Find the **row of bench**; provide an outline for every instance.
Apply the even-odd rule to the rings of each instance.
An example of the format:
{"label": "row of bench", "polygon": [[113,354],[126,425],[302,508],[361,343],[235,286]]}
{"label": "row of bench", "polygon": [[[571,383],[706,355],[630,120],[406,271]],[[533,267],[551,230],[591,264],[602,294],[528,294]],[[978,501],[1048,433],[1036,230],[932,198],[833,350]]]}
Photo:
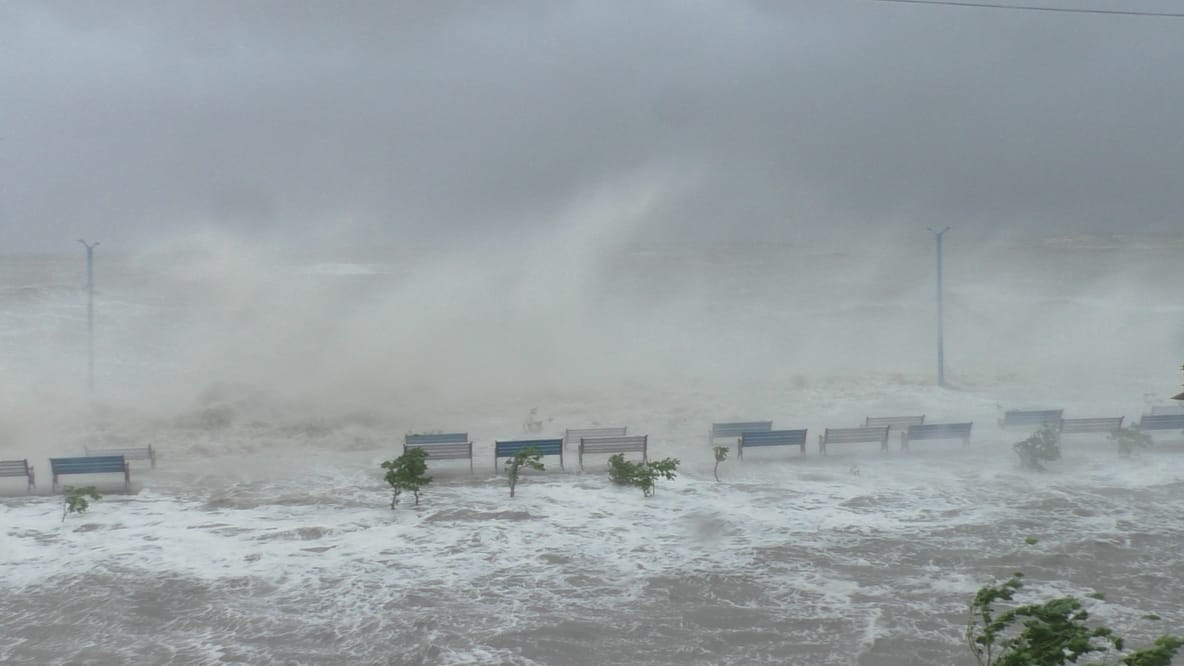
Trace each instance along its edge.
{"label": "row of bench", "polygon": [[[130,490],[130,465],[132,461],[145,460],[150,462],[153,469],[157,463],[154,449],[150,446],[142,448],[101,449],[86,449],[86,455],[81,457],[49,458],[52,476],[52,490],[56,492],[59,487],[59,477],[67,475],[122,473],[126,490]],[[25,477],[27,484],[27,491],[31,493],[36,486],[35,469],[25,458],[13,460],[0,460],[0,477]]]}
{"label": "row of bench", "polygon": [[[564,451],[567,445],[574,442],[577,447],[579,465],[582,470],[584,455],[636,452],[641,454],[643,460],[648,460],[648,435],[628,435],[625,426],[567,429],[563,438],[548,438],[496,440],[494,445],[493,464],[496,474],[498,460],[502,458],[512,458],[522,451],[532,447],[544,456],[559,456],[560,468],[564,468]],[[426,451],[431,460],[468,459],[473,472],[473,443],[466,432],[455,433],[409,434],[405,436],[404,452],[415,447]]]}
{"label": "row of bench", "polygon": [[[891,430],[900,430],[900,450],[908,450],[910,441],[927,440],[960,440],[968,446],[972,427],[972,422],[954,423],[924,424],[925,415],[914,416],[866,417],[863,427],[827,428],[818,438],[819,452],[826,456],[828,444],[867,443],[879,443],[882,450],[887,450]],[[788,429],[774,430],[772,420],[713,423],[709,439],[712,444],[719,438],[734,438],[737,442],[737,457],[742,459],[745,448],[775,446],[798,446],[804,456],[806,451],[807,429]],[[1121,429],[1124,417],[1081,418],[1063,419],[1063,410],[1011,410],[1000,421],[1000,427],[1035,426],[1052,425],[1063,434],[1111,433]],[[1184,430],[1184,412],[1145,415],[1135,427],[1141,431]]]}

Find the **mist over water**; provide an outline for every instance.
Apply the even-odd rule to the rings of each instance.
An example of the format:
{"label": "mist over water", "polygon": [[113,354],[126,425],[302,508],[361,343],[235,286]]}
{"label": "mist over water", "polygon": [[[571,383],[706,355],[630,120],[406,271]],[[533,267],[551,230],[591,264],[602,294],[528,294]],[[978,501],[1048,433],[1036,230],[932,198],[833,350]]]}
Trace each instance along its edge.
{"label": "mist over water", "polygon": [[[1137,642],[1184,625],[1179,516],[1184,509],[1184,442],[1177,433],[1158,434],[1154,451],[1122,461],[1104,439],[1065,437],[1065,456],[1047,475],[1021,473],[1009,446],[1024,434],[999,431],[994,422],[1006,407],[1064,407],[1068,416],[1126,416],[1128,423],[1173,394],[1184,333],[1176,286],[1166,279],[1184,242],[1179,236],[966,237],[950,232],[945,243],[947,389],[935,384],[934,247],[925,229],[798,242],[657,242],[631,231],[649,203],[641,196],[598,225],[604,201],[547,234],[403,247],[311,246],[201,233],[127,253],[100,249],[96,270],[96,390],[86,394],[84,267],[76,256],[10,256],[2,266],[3,458],[27,458],[39,468],[39,495],[25,498],[19,481],[4,484],[2,545],[5,662],[354,663],[661,663],[964,664],[964,607],[976,587],[1016,569],[1028,572],[1032,597],[1105,591],[1096,615]],[[652,457],[680,457],[683,472],[651,498],[609,485],[600,460],[528,476],[513,501],[491,466],[492,440],[518,435],[533,408],[550,434],[599,423],[650,435]],[[86,514],[59,524],[60,506],[48,495],[48,456],[79,455],[84,446],[147,446],[160,453],[158,469],[133,469],[134,493],[110,492]],[[397,455],[405,432],[465,429],[475,441],[475,475],[461,462],[439,462],[421,507],[389,511],[378,464]],[[820,458],[814,443],[822,428],[858,425],[866,415],[916,414],[932,422],[974,420],[973,443],[919,442],[910,456],[855,444]],[[714,484],[706,435],[712,421],[759,418],[810,430],[809,454],[760,450],[726,464]],[[1157,626],[1138,619],[1153,611],[1164,618]]]}

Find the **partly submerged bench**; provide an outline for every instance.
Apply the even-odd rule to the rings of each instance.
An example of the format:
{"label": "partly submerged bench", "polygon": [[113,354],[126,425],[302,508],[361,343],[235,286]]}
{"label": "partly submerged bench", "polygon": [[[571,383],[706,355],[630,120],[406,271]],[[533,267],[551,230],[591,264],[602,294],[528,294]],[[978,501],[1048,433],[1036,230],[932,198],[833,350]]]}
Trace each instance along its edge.
{"label": "partly submerged bench", "polygon": [[616,436],[582,437],[579,441],[578,455],[580,469],[583,470],[583,458],[585,454],[613,454],[631,452],[641,452],[643,461],[648,460],[648,435],[634,435],[632,436]]}
{"label": "partly submerged bench", "polygon": [[773,430],[765,432],[745,432],[741,433],[738,444],[737,457],[742,460],[744,448],[755,447],[786,446],[799,446],[802,455],[806,454],[806,445],[807,429],[793,429],[791,430]]}
{"label": "partly submerged bench", "polygon": [[26,477],[29,492],[31,492],[35,486],[34,466],[29,465],[27,459],[21,460],[0,460],[0,477]]}
{"label": "partly submerged bench", "polygon": [[59,477],[65,475],[120,473],[124,475],[125,489],[130,490],[130,464],[120,455],[102,456],[59,458],[50,458],[52,477],[52,488],[55,492],[59,486]]}
{"label": "partly submerged bench", "polygon": [[532,447],[537,448],[540,454],[544,456],[558,455],[560,459],[561,470],[564,466],[563,462],[564,440],[557,438],[552,439],[501,440],[495,441],[494,462],[495,475],[498,471],[497,464],[498,459],[513,457],[525,449]]}
{"label": "partly submerged bench", "polygon": [[1019,427],[1040,427],[1046,425],[1059,427],[1063,414],[1063,409],[1055,409],[1051,410],[1008,410],[999,422],[1000,428]]}
{"label": "partly submerged bench", "polygon": [[1160,414],[1158,415],[1143,415],[1136,428],[1141,431],[1170,430],[1184,430],[1184,414]]}
{"label": "partly submerged bench", "polygon": [[467,433],[436,433],[434,434],[406,434],[404,445],[404,453],[413,448],[423,449],[428,455],[429,461],[459,459],[469,459],[471,473],[473,469],[472,443]]}
{"label": "partly submerged bench", "polygon": [[156,468],[156,458],[155,453],[151,445],[146,446],[148,447],[134,448],[96,449],[86,448],[85,451],[87,457],[104,457],[122,455],[127,461],[140,460],[149,460],[152,468]]}
{"label": "partly submerged bench", "polygon": [[920,425],[924,424],[925,414],[915,416],[900,416],[878,417],[866,417],[864,427],[875,427],[886,426],[893,430],[901,430],[911,425]]}
{"label": "partly submerged bench", "polygon": [[744,421],[742,422],[729,422],[713,423],[709,439],[709,444],[714,444],[715,440],[719,438],[737,438],[747,432],[768,432],[772,430],[772,421]]}
{"label": "partly submerged bench", "polygon": [[564,439],[565,445],[578,445],[581,439],[587,437],[596,437],[625,436],[627,433],[627,426],[605,426],[601,427],[573,428],[566,429]]}
{"label": "partly submerged bench", "polygon": [[1060,426],[1060,434],[1110,433],[1121,430],[1124,416],[1114,417],[1080,418],[1062,419]]}
{"label": "partly submerged bench", "polygon": [[822,455],[827,455],[827,444],[854,443],[863,443],[878,442],[882,451],[887,451],[890,426],[885,425],[872,427],[832,428],[826,428],[823,434],[819,436],[819,450]]}
{"label": "partly submerged bench", "polygon": [[909,425],[901,434],[901,450],[909,450],[910,441],[929,440],[941,440],[958,439],[962,441],[964,446],[968,446],[972,427],[972,422],[952,423]]}

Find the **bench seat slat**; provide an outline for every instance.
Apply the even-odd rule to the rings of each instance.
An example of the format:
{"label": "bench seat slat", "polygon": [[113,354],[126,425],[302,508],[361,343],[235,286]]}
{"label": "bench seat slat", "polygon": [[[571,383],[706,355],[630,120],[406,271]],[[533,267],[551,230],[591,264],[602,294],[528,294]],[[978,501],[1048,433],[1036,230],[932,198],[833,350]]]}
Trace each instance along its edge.
{"label": "bench seat slat", "polygon": [[784,446],[800,446],[801,455],[805,455],[807,429],[789,429],[785,430],[774,430],[766,432],[745,432],[739,436],[737,458],[742,459],[744,448],[755,447]]}
{"label": "bench seat slat", "polygon": [[551,438],[547,439],[507,440],[496,440],[494,450],[494,464],[495,474],[498,470],[497,464],[498,458],[513,457],[525,449],[533,447],[538,449],[541,455],[546,456],[559,455],[561,470],[563,466],[564,440],[560,438]]}
{"label": "bench seat slat", "polygon": [[0,460],[0,477],[26,477],[28,490],[30,493],[35,486],[35,476],[33,466],[29,465],[27,459],[19,460]]}
{"label": "bench seat slat", "polygon": [[958,439],[968,446],[972,427],[972,422],[954,423],[911,425],[901,434],[901,450],[908,450],[910,441]]}
{"label": "bench seat slat", "polygon": [[1137,427],[1140,431],[1159,430],[1184,430],[1184,413],[1180,414],[1143,415],[1140,422]]}
{"label": "bench seat slat", "polygon": [[648,435],[627,436],[584,437],[580,439],[578,451],[580,467],[583,468],[583,455],[592,454],[638,452],[642,453],[643,461],[648,460]]}
{"label": "bench seat slat", "polygon": [[124,473],[125,488],[130,489],[130,465],[121,454],[113,456],[97,456],[62,458],[50,458],[51,470],[53,477],[53,490],[58,488],[58,477],[62,475],[117,473]]}
{"label": "bench seat slat", "polygon": [[1063,419],[1061,423],[1061,434],[1110,433],[1121,429],[1124,417],[1081,418]]}
{"label": "bench seat slat", "polygon": [[876,442],[881,444],[881,450],[886,450],[890,428],[887,424],[876,427],[828,428],[819,437],[819,449],[821,454],[826,455],[827,445],[835,443],[867,443]]}
{"label": "bench seat slat", "polygon": [[1062,419],[1064,409],[1055,409],[1051,410],[1008,410],[998,424],[1003,428],[1025,426],[1058,425]]}

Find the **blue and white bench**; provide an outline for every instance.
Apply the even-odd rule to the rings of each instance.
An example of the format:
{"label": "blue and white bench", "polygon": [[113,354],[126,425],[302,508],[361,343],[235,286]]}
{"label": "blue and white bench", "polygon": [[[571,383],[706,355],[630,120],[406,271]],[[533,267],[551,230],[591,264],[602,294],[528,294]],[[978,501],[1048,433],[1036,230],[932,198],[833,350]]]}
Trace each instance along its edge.
{"label": "blue and white bench", "polygon": [[866,417],[864,427],[875,427],[886,426],[893,430],[898,431],[906,428],[911,425],[924,425],[925,415],[915,416]]}
{"label": "blue and white bench", "polygon": [[125,489],[130,491],[130,466],[123,456],[110,456],[77,457],[63,458],[50,458],[52,477],[52,490],[56,491],[59,486],[59,477],[66,475],[82,475],[116,473],[123,473]]}
{"label": "blue and white bench", "polygon": [[1063,409],[1056,409],[1052,410],[1008,410],[999,422],[1000,428],[1021,427],[1040,427],[1046,425],[1059,427],[1063,414]]}
{"label": "blue and white bench", "polygon": [[1140,432],[1163,430],[1184,430],[1184,414],[1161,414],[1159,415],[1143,415],[1136,427]]}
{"label": "blue and white bench", "polygon": [[578,453],[580,470],[583,470],[583,457],[587,454],[613,454],[631,452],[641,452],[643,461],[648,461],[648,435],[583,437],[579,441]]}
{"label": "blue and white bench", "polygon": [[715,440],[721,438],[739,438],[743,433],[750,432],[767,432],[772,431],[772,421],[746,421],[742,422],[729,422],[713,423],[709,439],[709,444],[714,445]]}
{"label": "blue and white bench", "polygon": [[1060,431],[1062,435],[1069,434],[1110,433],[1121,430],[1124,417],[1106,417],[1062,419],[1060,426]]}
{"label": "blue and white bench", "polygon": [[28,492],[32,492],[35,486],[35,478],[33,466],[29,465],[26,458],[21,460],[0,460],[0,477],[25,477],[27,481],[27,486]]}
{"label": "blue and white bench", "polygon": [[493,461],[495,473],[498,473],[497,462],[499,458],[507,458],[516,456],[520,452],[531,447],[537,448],[542,456],[559,456],[561,469],[565,468],[563,462],[564,454],[564,440],[559,438],[549,439],[499,440],[495,441],[494,459]]}
{"label": "blue and white bench", "polygon": [[968,446],[973,422],[953,423],[910,425],[901,434],[901,451],[909,450],[910,441],[929,440],[945,440],[956,439],[961,440],[964,446]]}
{"label": "blue and white bench", "polygon": [[626,436],[627,432],[627,426],[603,426],[601,427],[573,428],[566,429],[564,439],[565,445],[574,445],[578,446],[581,438],[588,437]]}
{"label": "blue and white bench", "polygon": [[791,430],[775,430],[764,432],[743,432],[739,438],[737,454],[738,459],[743,459],[744,449],[752,447],[793,446],[798,446],[802,455],[806,455],[806,447],[807,429],[793,429]]}
{"label": "blue and white bench", "polygon": [[470,472],[473,471],[472,443],[467,433],[436,433],[432,434],[406,434],[404,445],[404,453],[413,448],[421,448],[427,453],[429,461],[442,460],[468,459],[470,463]]}
{"label": "blue and white bench", "polygon": [[121,455],[128,461],[141,460],[145,460],[149,461],[152,468],[156,468],[156,456],[151,444],[146,447],[135,448],[93,449],[86,447],[85,452],[87,457],[105,457]]}
{"label": "blue and white bench", "polygon": [[823,434],[819,436],[819,450],[822,455],[827,455],[827,448],[828,444],[853,443],[867,443],[876,442],[880,444],[881,451],[888,451],[889,425],[870,427],[834,428],[826,428]]}

